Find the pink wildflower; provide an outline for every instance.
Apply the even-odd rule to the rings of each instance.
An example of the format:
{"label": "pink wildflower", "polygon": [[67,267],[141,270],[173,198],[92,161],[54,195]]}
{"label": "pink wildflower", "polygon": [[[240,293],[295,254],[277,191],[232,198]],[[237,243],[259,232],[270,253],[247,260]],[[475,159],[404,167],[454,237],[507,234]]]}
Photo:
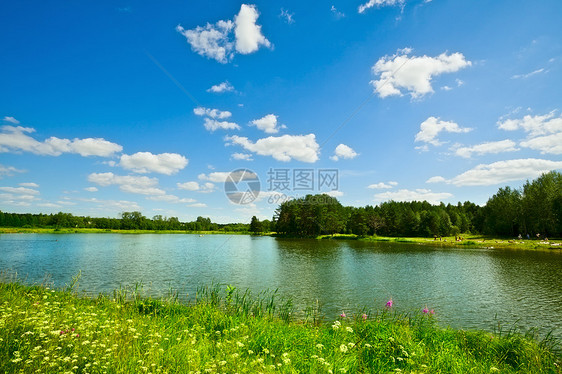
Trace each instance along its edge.
{"label": "pink wildflower", "polygon": [[342,314],[340,314],[341,319],[342,318],[346,318],[346,316],[345,312],[342,312]]}
{"label": "pink wildflower", "polygon": [[362,318],[365,320],[367,320],[368,316],[366,314],[362,314]]}
{"label": "pink wildflower", "polygon": [[430,311],[431,316],[432,315],[436,314],[435,313],[433,309]]}
{"label": "pink wildflower", "polygon": [[427,307],[426,306],[423,310],[424,315],[425,314],[429,313],[429,311]]}
{"label": "pink wildflower", "polygon": [[393,300],[391,299],[386,303],[386,307],[391,308],[393,305]]}

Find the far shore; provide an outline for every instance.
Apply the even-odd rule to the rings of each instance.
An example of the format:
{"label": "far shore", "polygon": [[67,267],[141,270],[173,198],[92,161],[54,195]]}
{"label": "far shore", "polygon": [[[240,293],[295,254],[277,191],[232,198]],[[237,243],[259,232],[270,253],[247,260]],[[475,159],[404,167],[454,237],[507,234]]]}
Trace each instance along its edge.
{"label": "far shore", "polygon": [[[333,235],[322,235],[314,238],[318,240],[355,240],[375,242],[404,243],[454,248],[513,249],[538,250],[554,250],[562,253],[562,238],[550,239],[545,238],[537,239],[499,238],[469,234],[461,235],[456,237],[452,236],[432,238],[414,237],[359,236],[352,234],[335,234]],[[47,234],[71,234],[78,233],[121,234],[177,234],[200,235],[252,235],[248,232],[214,231],[193,231],[171,230],[130,230],[87,228],[5,228],[0,228],[0,234],[28,233]],[[275,233],[263,233],[259,236],[268,236],[285,237]]]}

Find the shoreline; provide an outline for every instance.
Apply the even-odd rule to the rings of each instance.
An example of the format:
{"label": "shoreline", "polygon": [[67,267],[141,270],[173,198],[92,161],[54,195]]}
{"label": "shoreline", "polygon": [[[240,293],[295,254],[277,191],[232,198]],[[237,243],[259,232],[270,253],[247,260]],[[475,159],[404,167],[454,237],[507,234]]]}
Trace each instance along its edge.
{"label": "shoreline", "polygon": [[248,232],[208,231],[155,230],[130,230],[86,228],[64,228],[60,229],[46,228],[12,228],[0,227],[0,234],[80,234],[123,234],[127,235],[158,234],[216,235],[241,235],[268,236],[280,238],[299,239],[332,240],[355,240],[371,242],[400,243],[463,249],[464,248],[475,248],[501,250],[537,250],[562,253],[562,239],[556,239],[547,241],[531,239],[511,239],[490,237],[482,235],[463,234],[463,240],[455,241],[455,236],[443,237],[439,239],[418,237],[400,237],[368,236],[362,237],[352,234],[323,235],[309,238],[278,235],[273,233],[252,234]]}

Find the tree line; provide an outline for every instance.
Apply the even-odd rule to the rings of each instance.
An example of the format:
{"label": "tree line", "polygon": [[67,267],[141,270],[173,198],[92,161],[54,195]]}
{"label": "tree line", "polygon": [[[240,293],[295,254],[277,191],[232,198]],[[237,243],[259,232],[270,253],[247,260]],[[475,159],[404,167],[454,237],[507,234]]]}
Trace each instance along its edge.
{"label": "tree line", "polygon": [[55,214],[29,214],[8,213],[0,211],[0,227],[46,228],[89,228],[106,229],[129,230],[157,230],[210,231],[241,232],[248,232],[249,228],[249,224],[238,223],[224,224],[213,223],[210,218],[198,216],[195,221],[187,222],[182,222],[176,217],[164,217],[161,215],[156,215],[151,219],[144,216],[139,211],[127,212],[122,212],[120,218],[94,217],[75,216],[69,213],[60,212]]}
{"label": "tree line", "polygon": [[537,235],[562,237],[562,173],[553,171],[525,184],[521,189],[501,188],[482,207],[468,201],[454,205],[446,204],[432,205],[426,201],[400,202],[392,201],[384,202],[376,206],[354,207],[342,206],[337,199],[326,195],[308,195],[302,198],[284,202],[276,210],[272,225],[279,234],[298,236],[310,236],[327,235],[339,233],[344,234],[398,236],[418,236],[425,237],[458,235],[462,233],[477,233],[502,236],[532,236]]}

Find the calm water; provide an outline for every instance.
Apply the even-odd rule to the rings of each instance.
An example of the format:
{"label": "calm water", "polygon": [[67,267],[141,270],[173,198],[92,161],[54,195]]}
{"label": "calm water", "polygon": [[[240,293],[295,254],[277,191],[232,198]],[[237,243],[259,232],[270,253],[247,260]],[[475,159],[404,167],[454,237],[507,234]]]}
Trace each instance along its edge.
{"label": "calm water", "polygon": [[562,339],[562,256],[560,252],[499,251],[480,249],[443,249],[411,245],[341,241],[293,240],[244,236],[153,235],[87,234],[56,235],[38,234],[2,234],[0,238],[0,270],[16,273],[29,283],[42,282],[47,273],[56,286],[64,286],[81,269],[80,289],[90,293],[106,292],[141,281],[145,284],[145,291],[152,295],[163,295],[171,288],[185,294],[194,295],[197,286],[215,283],[229,284],[255,292],[277,289],[281,295],[291,297],[300,310],[319,303],[323,314],[330,317],[338,315],[343,311],[352,312],[361,307],[380,309],[391,297],[397,308],[404,311],[420,310],[426,306],[435,310],[439,323],[444,326],[493,330],[499,321],[507,328],[515,323],[524,329],[536,326],[542,334],[555,328],[555,335]]}

